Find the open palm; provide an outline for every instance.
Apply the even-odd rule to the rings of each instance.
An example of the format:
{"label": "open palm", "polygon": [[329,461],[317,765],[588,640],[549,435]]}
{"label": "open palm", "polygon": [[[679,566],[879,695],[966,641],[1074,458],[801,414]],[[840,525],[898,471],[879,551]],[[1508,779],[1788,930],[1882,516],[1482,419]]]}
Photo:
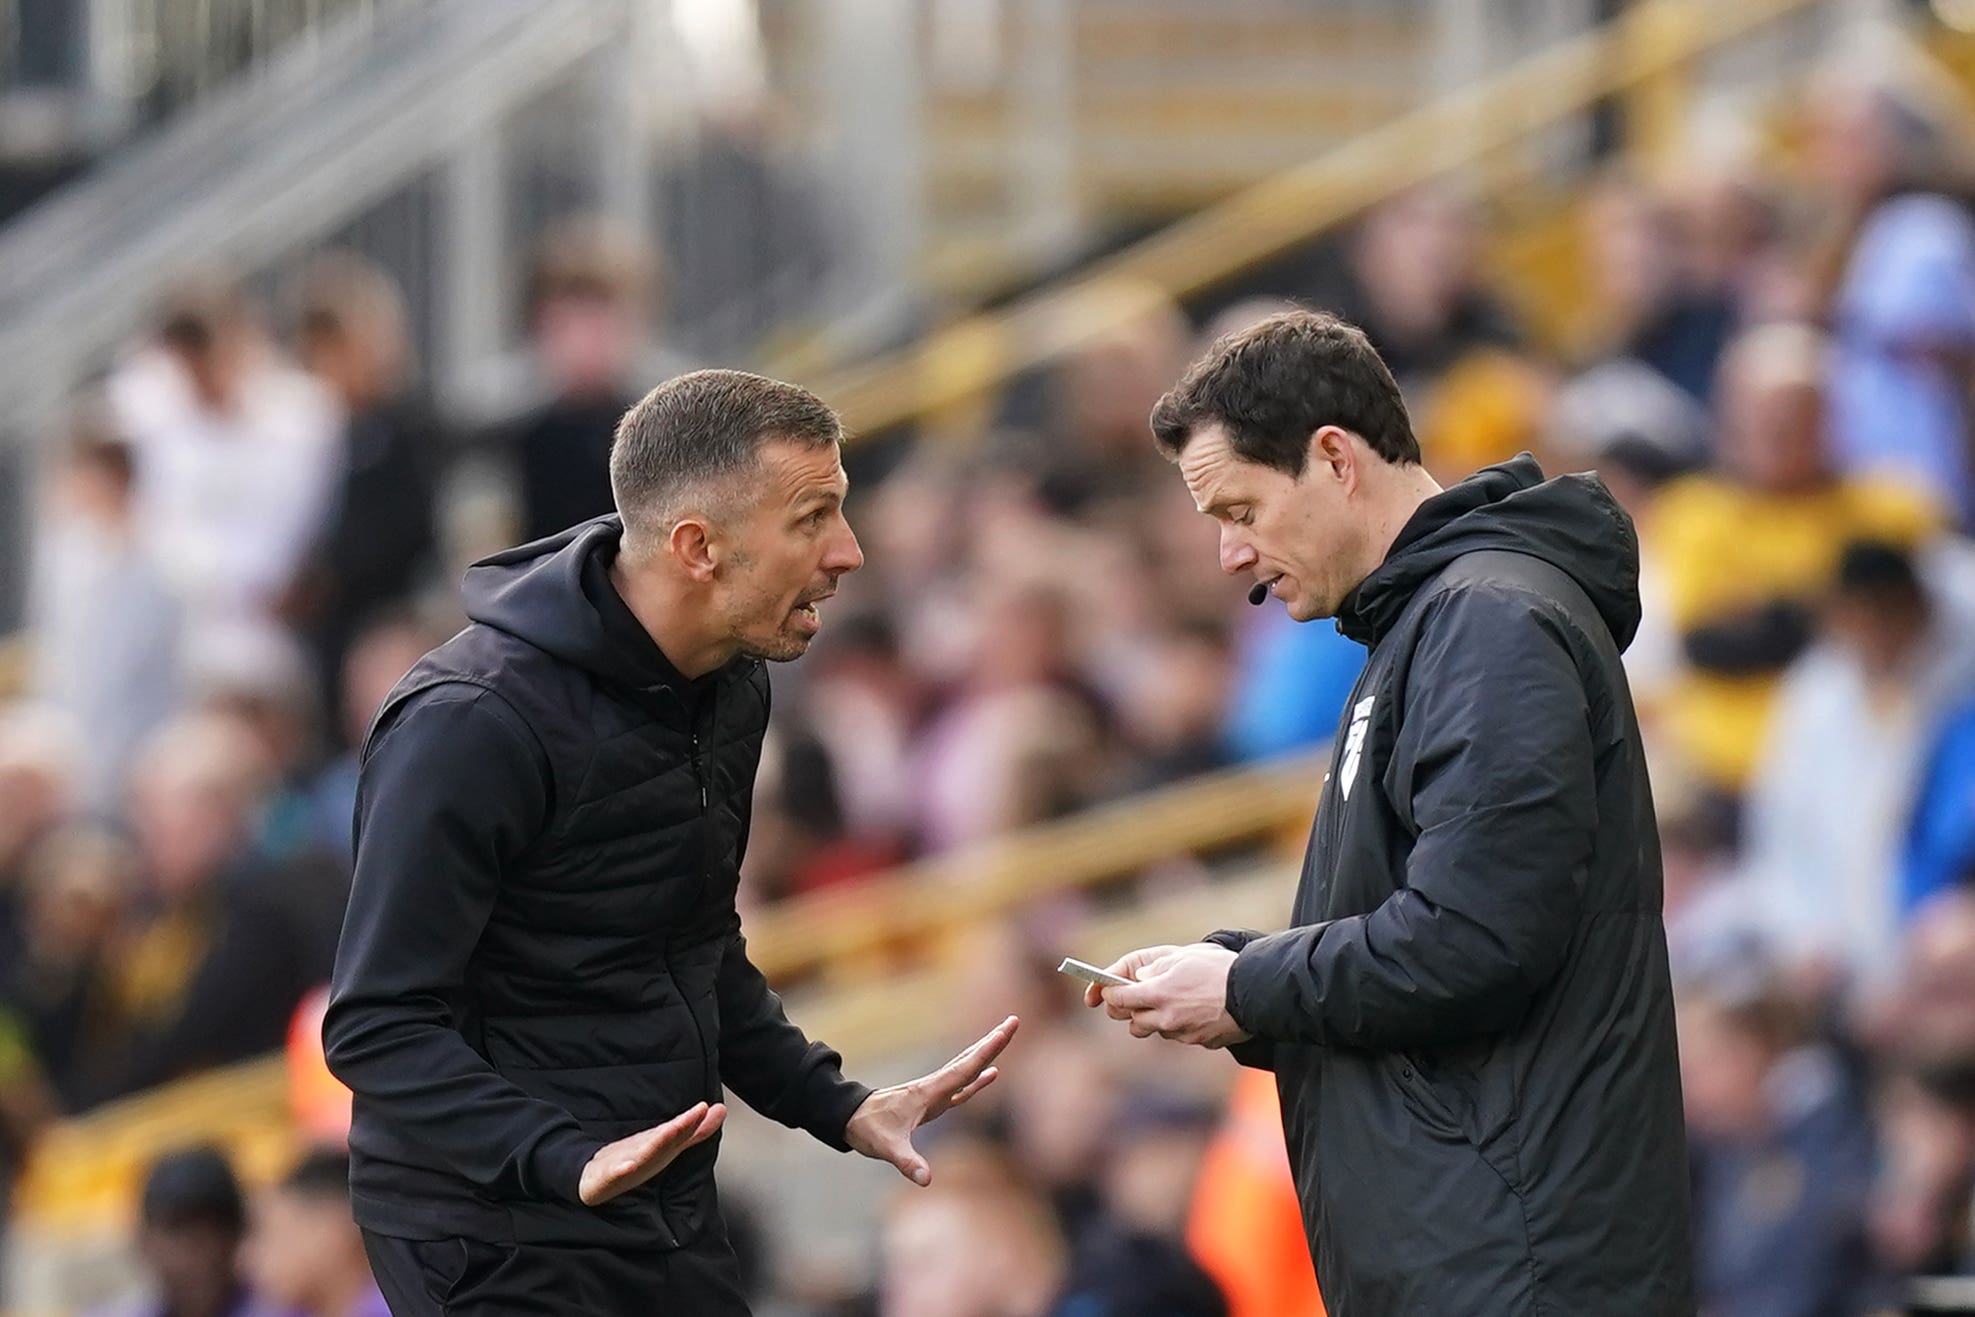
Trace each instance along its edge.
{"label": "open palm", "polygon": [[968,1101],[999,1075],[993,1063],[1013,1038],[1020,1021],[1012,1016],[939,1069],[908,1083],[877,1090],[859,1107],[846,1128],[845,1139],[852,1149],[866,1156],[891,1163],[916,1184],[929,1184],[932,1169],[914,1146],[911,1138],[918,1128]]}

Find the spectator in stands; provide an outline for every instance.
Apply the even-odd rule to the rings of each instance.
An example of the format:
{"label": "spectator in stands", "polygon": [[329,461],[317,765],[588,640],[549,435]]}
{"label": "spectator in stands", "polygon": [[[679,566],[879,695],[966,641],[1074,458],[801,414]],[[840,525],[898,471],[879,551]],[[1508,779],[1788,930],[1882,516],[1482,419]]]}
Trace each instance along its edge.
{"label": "spectator in stands", "polygon": [[1884,1012],[1872,1036],[1887,1073],[1878,1102],[1884,1155],[1873,1205],[1873,1233],[1880,1254],[1890,1266],[1907,1273],[1965,1273],[1974,1257],[1967,1210],[1975,1185],[1975,893],[1959,890],[1941,894],[1918,914],[1910,934],[1902,992]]}
{"label": "spectator in stands", "polygon": [[1735,309],[1723,291],[1696,284],[1679,249],[1682,238],[1671,201],[1637,177],[1611,172],[1595,186],[1585,212],[1585,233],[1592,258],[1596,308],[1607,323],[1599,359],[1634,361],[1658,373],[1697,402],[1706,402],[1712,393],[1716,363],[1735,327]]}
{"label": "spectator in stands", "polygon": [[115,959],[112,998],[127,1034],[102,1096],[131,1092],[197,1070],[280,1048],[291,1012],[308,989],[328,976],[329,960],[282,905],[282,872],[254,859],[250,828],[266,787],[264,752],[251,730],[227,715],[201,711],[178,718],[155,733],[133,764],[130,813],[146,885],[139,921]]}
{"label": "spectator in stands", "polygon": [[330,516],[290,594],[290,616],[308,631],[335,729],[343,728],[337,679],[350,644],[366,621],[409,600],[436,551],[435,497],[445,442],[436,417],[409,393],[415,368],[403,299],[389,275],[352,252],[334,252],[317,259],[301,276],[295,330],[301,363],[339,401],[344,417],[343,460]]}
{"label": "spectator in stands", "polygon": [[743,865],[744,895],[748,901],[775,901],[849,884],[894,865],[903,857],[894,839],[858,835],[849,829],[840,791],[840,777],[828,747],[799,721],[786,717],[766,738],[756,781],[747,852]]}
{"label": "spectator in stands", "polygon": [[307,790],[310,846],[323,854],[339,857],[346,865],[354,860],[352,835],[359,753],[371,721],[391,690],[425,652],[443,641],[445,636],[409,613],[377,615],[355,638],[344,654],[338,703],[341,752],[323,767]]}
{"label": "spectator in stands", "polygon": [[27,871],[24,940],[18,956],[0,962],[0,1001],[15,1010],[36,1068],[63,1110],[76,1110],[90,1102],[107,1047],[104,990],[107,965],[135,886],[135,857],[120,835],[97,826],[77,825],[54,833],[36,847]]}
{"label": "spectator in stands", "polygon": [[1075,680],[1068,642],[1068,619],[1062,590],[1039,584],[985,581],[975,602],[978,609],[977,653],[964,687],[926,728],[916,746],[919,834],[927,850],[945,850],[1029,823],[1047,821],[1095,798],[1101,785],[1103,738],[1094,701]]}
{"label": "spectator in stands", "polygon": [[1867,1217],[1877,1150],[1862,1097],[1834,1050],[1813,1042],[1795,1005],[1759,957],[1742,956],[1684,989],[1679,1010],[1683,1078],[1695,1175],[1697,1275],[1703,1313],[1725,1317],[1808,1317],[1876,1311],[1883,1294],[1868,1242]]}
{"label": "spectator in stands", "polygon": [[1482,232],[1477,204],[1453,185],[1426,184],[1380,204],[1364,217],[1350,241],[1343,281],[1317,298],[1323,307],[1362,327],[1391,369],[1413,414],[1426,468],[1447,483],[1534,446],[1547,388],[1546,375],[1522,354],[1524,334],[1504,304],[1485,288],[1479,269]]}
{"label": "spectator in stands", "polygon": [[97,1317],[273,1317],[276,1310],[257,1299],[239,1274],[238,1252],[246,1230],[246,1208],[241,1188],[224,1154],[212,1147],[196,1147],[166,1154],[151,1168],[142,1191],[138,1250],[151,1281],[149,1295],[101,1312]]}
{"label": "spectator in stands", "polygon": [[299,1317],[390,1317],[390,1312],[376,1286],[349,1203],[349,1155],[342,1150],[320,1149],[306,1153],[283,1180],[258,1201],[242,1253],[243,1268],[258,1293]]}
{"label": "spectator in stands", "polygon": [[1711,788],[1736,796],[1745,787],[1766,742],[1777,679],[1812,637],[1814,609],[1847,542],[1866,537],[1911,547],[1933,532],[1939,516],[1923,496],[1901,485],[1836,474],[1827,460],[1822,402],[1827,357],[1823,339],[1807,326],[1776,324],[1749,331],[1726,354],[1718,396],[1720,469],[1678,480],[1660,492],[1651,520],[1672,623],[1681,637],[1688,673],[1668,691],[1664,713],[1670,745]]}
{"label": "spectator in stands", "polygon": [[256,762],[265,775],[258,814],[253,821],[253,847],[261,857],[279,862],[304,852],[310,843],[304,787],[318,760],[323,728],[318,683],[302,641],[288,629],[265,619],[209,625],[186,646],[184,682],[190,708],[216,710],[238,720],[258,741]]}
{"label": "spectator in stands", "polygon": [[1064,1238],[1072,1244],[1104,1219],[1103,1175],[1113,1132],[1124,1111],[1126,1092],[1119,1066],[1076,1020],[1026,1039],[1026,1065],[1012,1068],[1004,1075],[1003,1103],[1011,1152],[1017,1164],[1028,1169],[1047,1198]]}
{"label": "spectator in stands", "polygon": [[1078,513],[1094,502],[1136,496],[1163,474],[1145,460],[1144,422],[1170,376],[1183,366],[1190,339],[1189,325],[1171,297],[1151,286],[1113,285],[1091,314],[1099,320],[1095,332],[1076,344],[1051,370],[1044,413],[1036,429],[1043,446],[1031,456],[1040,475],[1039,492],[1046,504],[1063,513]]}
{"label": "spectator in stands", "polygon": [[1187,1259],[1144,1234],[1105,1234],[1071,1248],[1057,1228],[1040,1193],[991,1151],[947,1148],[940,1179],[928,1193],[899,1197],[882,1226],[881,1317],[1226,1317],[1226,1302],[1215,1283]]}
{"label": "spectator in stands", "polygon": [[1121,784],[1126,793],[1147,790],[1220,768],[1229,760],[1221,735],[1229,685],[1230,647],[1223,631],[1203,624],[1182,624],[1149,638],[1144,677],[1125,696],[1119,711],[1132,763]]}
{"label": "spectator in stands", "polygon": [[81,736],[83,796],[90,806],[101,810],[116,803],[123,767],[139,742],[174,709],[178,694],[181,608],[137,530],[132,451],[111,427],[107,411],[94,405],[78,410],[62,445],[35,541],[28,613],[32,652],[29,692],[72,715]]}
{"label": "spectator in stands", "polygon": [[59,712],[40,705],[17,703],[0,706],[0,964],[9,963],[20,953],[26,866],[36,844],[77,813],[82,746],[73,722]]}
{"label": "spectator in stands", "polygon": [[898,631],[885,611],[875,607],[840,618],[819,640],[808,661],[803,704],[809,723],[833,767],[847,833],[881,847],[902,851],[912,831],[914,790],[909,758],[910,739],[930,700],[925,680],[903,654]]}
{"label": "spectator in stands", "polygon": [[215,712],[235,721],[255,736],[258,783],[247,853],[239,860],[243,872],[265,872],[264,892],[281,922],[298,941],[294,949],[303,963],[327,965],[333,957],[348,895],[347,818],[344,844],[323,846],[316,828],[315,776],[321,760],[322,722],[318,685],[301,642],[293,634],[268,622],[241,623],[210,627],[188,653],[186,680],[195,711]]}
{"label": "spectator in stands", "polygon": [[1323,1317],[1324,1309],[1314,1273],[1284,1140],[1279,1097],[1271,1074],[1246,1069],[1238,1077],[1219,1130],[1208,1149],[1190,1205],[1186,1239],[1195,1257],[1226,1293],[1230,1317],[1278,1317],[1282,1314]]}
{"label": "spectator in stands", "polygon": [[1009,1170],[978,1154],[974,1165],[948,1147],[940,1179],[926,1192],[898,1196],[881,1229],[880,1317],[1052,1317],[1054,1300],[1067,1274],[1068,1250],[1044,1200]]}
{"label": "spectator in stands", "polygon": [[135,452],[139,522],[144,546],[186,606],[191,623],[268,614],[286,590],[324,523],[338,468],[341,424],[335,402],[321,386],[281,358],[262,331],[259,314],[237,285],[204,277],[186,282],[165,302],[150,339],[131,354],[106,385],[117,429],[129,439]]}
{"label": "spectator in stands", "polygon": [[1424,185],[1378,205],[1365,216],[1351,239],[1343,282],[1318,300],[1324,308],[1362,327],[1402,388],[1410,410],[1443,373],[1468,353],[1482,349],[1516,349],[1524,336],[1505,307],[1481,285],[1478,269],[1481,233],[1476,205],[1450,186]]}
{"label": "spectator in stands", "polygon": [[1594,468],[1632,518],[1639,532],[1641,623],[1624,657],[1628,681],[1649,741],[1654,737],[1663,703],[1684,675],[1680,639],[1671,620],[1666,573],[1653,527],[1660,495],[1674,479],[1701,466],[1706,456],[1707,414],[1687,393],[1650,366],[1634,359],[1620,358],[1599,363],[1580,373],[1558,390],[1550,417],[1551,451],[1566,469]]}
{"label": "spectator in stands", "polygon": [[1846,547],[1823,610],[1818,641],[1792,666],[1781,687],[1767,750],[1748,797],[1746,866],[1758,890],[1759,917],[1782,953],[1796,963],[1823,962],[1841,983],[1859,991],[1885,987],[1898,976],[1901,919],[1898,868],[1929,729],[1953,706],[1975,692],[1975,623],[1944,609],[1923,585],[1910,556],[1896,546],[1866,541]]}
{"label": "spectator in stands", "polygon": [[511,443],[518,469],[523,539],[535,540],[613,510],[607,460],[616,426],[646,383],[632,378],[648,333],[657,276],[652,256],[635,236],[595,220],[570,220],[556,227],[544,238],[529,280],[527,297],[530,338],[549,398],[513,424]]}
{"label": "spectator in stands", "polygon": [[1968,700],[1944,717],[1929,751],[1902,860],[1901,903],[1903,913],[1910,916],[1942,892],[1975,885],[1975,700]]}
{"label": "spectator in stands", "polygon": [[1785,197],[1750,135],[1729,130],[1705,138],[1695,159],[1683,162],[1676,176],[1660,180],[1667,189],[1684,282],[1690,289],[1726,300],[1738,325],[1754,325],[1773,319],[1803,318],[1810,310],[1802,301],[1797,256],[1787,241],[1783,219]]}
{"label": "spectator in stands", "polygon": [[1834,453],[1843,470],[1896,474],[1940,495],[1963,526],[1975,526],[1975,450],[1970,447],[1970,362],[1975,359],[1975,223],[1963,198],[1946,194],[1940,127],[1916,99],[1886,82],[1847,71],[1816,83],[1809,151],[1821,203],[1842,220],[1836,251],[1843,254],[1828,308],[1834,343],[1828,366]]}

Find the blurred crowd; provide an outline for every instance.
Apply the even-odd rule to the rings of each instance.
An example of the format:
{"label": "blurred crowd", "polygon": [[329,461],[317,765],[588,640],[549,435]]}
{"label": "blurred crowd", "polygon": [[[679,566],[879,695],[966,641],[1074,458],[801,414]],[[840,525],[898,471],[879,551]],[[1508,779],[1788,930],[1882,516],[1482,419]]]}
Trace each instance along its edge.
{"label": "blurred crowd", "polygon": [[[811,655],[781,671],[743,889],[754,906],[793,898],[1228,765],[1313,749],[1327,740],[1364,655],[1326,625],[1295,626],[1219,574],[1214,533],[1148,439],[1150,406],[1206,340],[1295,301],[1362,323],[1400,378],[1431,468],[1444,483],[1528,448],[1552,471],[1597,469],[1638,523],[1646,624],[1626,659],[1655,765],[1707,1312],[1752,1317],[1883,1312],[1907,1276],[1975,1272],[1975,338],[1975,185],[1949,121],[1903,90],[1833,75],[1817,82],[1790,148],[1657,177],[1613,169],[1592,181],[1574,215],[1585,323],[1568,353],[1530,328],[1515,288],[1490,279],[1491,211],[1452,184],[1380,204],[1349,233],[1248,282],[1268,295],[1189,305],[1122,287],[1105,332],[977,406],[847,453],[867,567],[846,581]],[[0,715],[0,1163],[15,1165],[44,1122],[200,1069],[279,1049],[328,972],[347,883],[356,750],[371,711],[414,658],[461,623],[451,586],[472,556],[609,510],[606,455],[615,420],[642,389],[685,364],[665,350],[660,275],[639,239],[580,218],[552,230],[526,278],[526,349],[496,364],[471,415],[433,409],[392,281],[351,252],[328,252],[278,289],[190,277],[46,448],[24,690]],[[982,933],[980,1010],[1029,1022],[985,1116],[941,1132],[934,1189],[903,1195],[884,1219],[871,1276],[795,1295],[803,1311],[951,1317],[1314,1311],[1268,1085],[1239,1081],[1222,1059],[1124,1039],[1077,1010],[1048,972],[1083,906],[1072,900]],[[143,1201],[143,1253],[180,1317],[277,1308],[341,1317],[370,1310],[331,1152],[312,1154],[252,1212],[217,1154],[192,1150],[157,1167]],[[766,1296],[788,1280],[739,1203],[730,1215]]]}

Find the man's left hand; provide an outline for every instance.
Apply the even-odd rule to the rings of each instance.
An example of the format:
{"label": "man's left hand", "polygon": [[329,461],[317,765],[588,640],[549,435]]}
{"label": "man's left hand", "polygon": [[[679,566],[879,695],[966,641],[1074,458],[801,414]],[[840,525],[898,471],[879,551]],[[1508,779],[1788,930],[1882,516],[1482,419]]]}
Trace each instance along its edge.
{"label": "man's left hand", "polygon": [[1111,1018],[1128,1021],[1131,1033],[1139,1037],[1159,1036],[1178,1042],[1218,1049],[1250,1040],[1251,1035],[1237,1024],[1226,1008],[1227,981],[1237,953],[1213,943],[1198,943],[1167,950],[1165,955],[1144,961],[1133,984],[1102,988],[1101,998]]}
{"label": "man's left hand", "polygon": [[912,1082],[874,1091],[856,1110],[845,1129],[844,1139],[853,1150],[872,1158],[889,1162],[916,1184],[923,1186],[931,1181],[931,1167],[913,1145],[912,1136],[919,1127],[962,1104],[995,1080],[999,1073],[992,1063],[1014,1037],[1019,1021],[1013,1015],[941,1068]]}

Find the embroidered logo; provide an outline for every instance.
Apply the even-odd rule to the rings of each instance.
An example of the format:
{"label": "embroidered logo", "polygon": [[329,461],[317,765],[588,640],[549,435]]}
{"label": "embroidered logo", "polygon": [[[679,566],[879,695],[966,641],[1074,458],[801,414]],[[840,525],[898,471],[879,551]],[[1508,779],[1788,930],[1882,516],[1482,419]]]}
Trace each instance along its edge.
{"label": "embroidered logo", "polygon": [[1342,762],[1340,768],[1340,788],[1343,798],[1348,801],[1358,770],[1371,713],[1375,703],[1375,696],[1367,696],[1353,707],[1351,721],[1347,731]]}

